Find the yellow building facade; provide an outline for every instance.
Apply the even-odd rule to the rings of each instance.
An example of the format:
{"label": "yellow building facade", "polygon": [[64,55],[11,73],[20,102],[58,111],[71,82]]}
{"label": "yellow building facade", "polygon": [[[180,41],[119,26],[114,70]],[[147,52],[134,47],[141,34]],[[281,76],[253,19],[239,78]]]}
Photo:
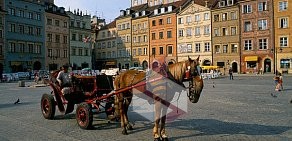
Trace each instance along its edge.
{"label": "yellow building facade", "polygon": [[276,62],[275,67],[278,72],[288,73],[292,73],[292,23],[291,19],[292,20],[291,16],[292,10],[292,1],[284,0],[274,0],[274,19],[275,45],[274,50]]}

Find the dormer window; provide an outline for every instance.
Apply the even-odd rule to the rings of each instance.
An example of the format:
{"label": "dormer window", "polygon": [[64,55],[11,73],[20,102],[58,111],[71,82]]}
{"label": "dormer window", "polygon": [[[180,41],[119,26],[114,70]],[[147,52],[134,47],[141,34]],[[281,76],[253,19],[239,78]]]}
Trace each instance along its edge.
{"label": "dormer window", "polygon": [[136,14],[135,12],[135,17],[139,17],[139,12],[137,12]]}
{"label": "dormer window", "polygon": [[125,11],[124,10],[120,10],[120,16],[124,16],[125,15]]}
{"label": "dormer window", "polygon": [[127,15],[131,14],[130,13],[130,9],[127,9],[126,12]]}
{"label": "dormer window", "polygon": [[165,8],[163,8],[165,7],[161,8],[161,13],[164,13],[165,12]]}
{"label": "dormer window", "polygon": [[158,13],[158,9],[155,9],[154,11],[154,15],[157,15]]}
{"label": "dormer window", "polygon": [[171,12],[173,7],[172,6],[168,6],[168,12]]}
{"label": "dormer window", "polygon": [[146,11],[142,11],[142,16],[145,16],[146,15]]}
{"label": "dormer window", "polygon": [[219,3],[219,7],[225,7],[225,1],[221,0]]}
{"label": "dormer window", "polygon": [[227,0],[228,4],[227,2],[228,6],[230,6],[234,4],[234,0]]}

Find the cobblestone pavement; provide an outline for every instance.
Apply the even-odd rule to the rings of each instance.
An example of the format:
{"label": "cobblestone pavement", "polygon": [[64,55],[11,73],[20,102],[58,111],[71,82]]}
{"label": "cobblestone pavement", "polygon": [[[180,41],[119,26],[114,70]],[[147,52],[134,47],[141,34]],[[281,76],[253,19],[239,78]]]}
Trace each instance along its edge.
{"label": "cobblestone pavement", "polygon": [[[292,98],[292,76],[284,76],[284,91],[278,92],[274,92],[274,83],[271,76],[240,76],[234,76],[234,80],[230,80],[226,77],[215,79],[205,80],[205,86],[200,99],[197,104],[188,103],[188,113],[173,122],[167,124],[167,131],[171,140],[186,141],[184,140],[209,141],[233,141],[237,140],[278,141],[287,141],[292,140],[292,105],[290,101]],[[27,87],[34,84],[31,82],[26,82],[26,87],[18,87],[18,83],[0,83],[0,140],[3,141],[9,140],[36,141],[53,140],[76,141],[82,140],[91,141],[101,140],[105,141],[120,140],[141,140],[145,141],[152,140],[152,130],[153,124],[137,114],[130,111],[129,117],[134,124],[134,130],[129,132],[129,135],[122,135],[119,123],[107,123],[103,114],[95,115],[93,124],[95,128],[91,130],[84,130],[79,128],[76,122],[74,113],[64,116],[57,112],[54,120],[47,120],[43,118],[40,108],[40,101],[42,94],[51,92],[49,87]],[[13,104],[19,98],[21,104]],[[271,94],[275,95],[274,98]]]}

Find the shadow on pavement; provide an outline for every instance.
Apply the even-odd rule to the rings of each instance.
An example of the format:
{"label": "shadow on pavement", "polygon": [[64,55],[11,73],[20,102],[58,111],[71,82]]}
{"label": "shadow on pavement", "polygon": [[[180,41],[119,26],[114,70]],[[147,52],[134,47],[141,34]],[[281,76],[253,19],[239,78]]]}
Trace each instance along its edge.
{"label": "shadow on pavement", "polygon": [[180,139],[185,138],[197,136],[202,136],[226,134],[232,135],[236,134],[251,135],[278,135],[282,133],[292,129],[292,127],[284,126],[271,126],[255,124],[249,124],[241,123],[227,122],[211,119],[193,119],[189,120],[178,120],[169,124],[168,126],[170,127],[179,129],[184,130],[191,130],[197,132],[193,134],[185,136],[172,137],[172,140]]}

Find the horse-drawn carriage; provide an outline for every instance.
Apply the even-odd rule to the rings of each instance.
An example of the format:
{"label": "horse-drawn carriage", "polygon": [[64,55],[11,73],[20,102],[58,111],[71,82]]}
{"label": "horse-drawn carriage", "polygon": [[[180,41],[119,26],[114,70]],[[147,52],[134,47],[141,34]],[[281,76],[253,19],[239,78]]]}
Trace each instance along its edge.
{"label": "horse-drawn carriage", "polygon": [[114,117],[114,95],[109,94],[113,89],[113,76],[102,75],[92,76],[81,76],[77,75],[72,77],[72,84],[71,89],[69,94],[63,94],[61,91],[62,87],[58,83],[56,80],[56,76],[58,72],[51,73],[50,79],[48,83],[52,89],[51,94],[43,94],[41,101],[41,108],[44,118],[49,119],[53,119],[55,115],[56,106],[62,114],[68,114],[73,112],[75,104],[78,104],[76,111],[76,119],[79,126],[84,129],[88,129],[92,126],[93,116],[93,109],[97,109],[95,111],[101,112],[105,112],[108,117],[110,118]]}
{"label": "horse-drawn carriage", "polygon": [[[41,108],[43,115],[46,119],[53,119],[55,114],[55,107],[58,107],[61,113],[67,114],[73,112],[75,104],[78,104],[76,111],[76,119],[79,126],[84,129],[92,128],[93,116],[93,108],[98,109],[95,111],[99,111],[103,108],[107,115],[111,117],[120,117],[122,132],[122,134],[127,134],[127,130],[132,129],[131,125],[129,123],[127,112],[133,96],[133,89],[137,89],[147,97],[154,100],[154,106],[161,107],[162,108],[155,108],[155,121],[153,131],[154,140],[167,140],[167,136],[165,130],[166,112],[168,107],[172,105],[166,100],[160,97],[159,93],[165,96],[167,93],[167,97],[173,97],[176,88],[173,88],[172,92],[166,91],[167,86],[158,86],[164,90],[163,93],[160,89],[159,92],[147,90],[145,85],[153,83],[156,89],[157,85],[161,85],[166,78],[189,90],[188,95],[189,100],[193,103],[198,102],[203,86],[203,82],[200,75],[199,64],[199,57],[195,60],[190,59],[166,66],[161,64],[156,70],[157,73],[153,73],[155,77],[153,77],[147,80],[147,73],[136,70],[129,70],[120,74],[113,80],[112,76],[103,75],[91,76],[74,76],[73,79],[72,93],[63,95],[61,91],[61,87],[55,82],[56,74],[50,76],[53,76],[49,83],[52,89],[51,94],[43,94],[41,101]],[[183,82],[186,77],[189,82],[189,86],[185,87]],[[159,124],[161,124],[160,131],[158,129]],[[100,104],[104,102],[104,105]]]}

